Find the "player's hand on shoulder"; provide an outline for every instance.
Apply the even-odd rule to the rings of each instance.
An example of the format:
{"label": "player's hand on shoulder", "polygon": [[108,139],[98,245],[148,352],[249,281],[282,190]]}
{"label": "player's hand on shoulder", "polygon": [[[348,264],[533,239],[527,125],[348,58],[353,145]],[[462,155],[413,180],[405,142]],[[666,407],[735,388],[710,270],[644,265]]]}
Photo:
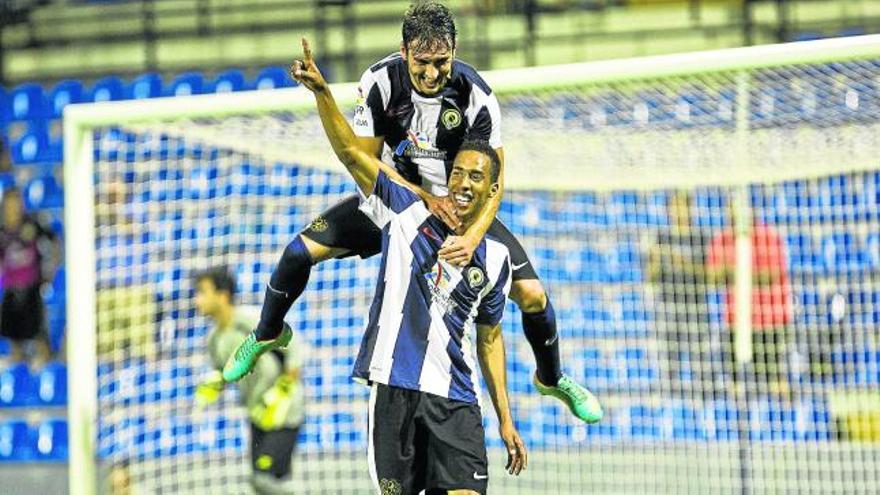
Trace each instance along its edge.
{"label": "player's hand on shoulder", "polygon": [[425,192],[423,199],[429,211],[440,219],[450,228],[454,230],[460,226],[461,222],[456,213],[455,207],[450,196],[435,196]]}
{"label": "player's hand on shoulder", "polygon": [[438,253],[439,257],[451,264],[462,267],[467,266],[470,262],[481,240],[475,240],[467,235],[462,236],[448,236]]}
{"label": "player's hand on shoulder", "polygon": [[301,38],[303,59],[295,59],[289,69],[289,73],[293,79],[313,92],[321,92],[327,89],[327,83],[314,61],[310,45],[306,38]]}
{"label": "player's hand on shoulder", "polygon": [[509,421],[500,425],[499,432],[502,440],[507,448],[508,458],[505,467],[509,474],[519,475],[522,470],[526,469],[528,462],[528,454],[523,441],[512,422]]}

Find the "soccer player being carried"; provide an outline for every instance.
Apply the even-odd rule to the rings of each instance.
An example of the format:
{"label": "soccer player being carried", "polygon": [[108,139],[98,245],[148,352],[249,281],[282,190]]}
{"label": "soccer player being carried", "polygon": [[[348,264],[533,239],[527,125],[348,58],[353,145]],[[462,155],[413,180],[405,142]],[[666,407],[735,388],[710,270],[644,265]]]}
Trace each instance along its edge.
{"label": "soccer player being carried", "polygon": [[[241,402],[247,407],[251,426],[251,452],[252,470],[251,484],[257,494],[282,494],[295,493],[291,477],[291,465],[300,427],[305,419],[304,390],[300,378],[303,356],[303,347],[294,343],[285,352],[276,351],[268,353],[257,361],[253,374],[239,382]],[[196,389],[196,405],[202,408],[216,401],[224,386],[220,370],[225,362],[246,337],[259,317],[258,309],[236,306],[233,301],[236,287],[235,279],[224,266],[197,273],[194,279],[196,286],[195,304],[199,313],[208,317],[214,325],[208,336],[208,350],[211,364],[214,370]]]}
{"label": "soccer player being carried", "polygon": [[[395,181],[405,181],[433,213],[454,230],[438,254],[451,265],[467,267],[487,232],[506,246],[512,257],[512,287],[509,295],[521,309],[524,332],[536,358],[537,371],[533,381],[540,393],[561,399],[578,418],[591,424],[602,418],[601,406],[592,394],[561,371],[555,312],[522,245],[496,217],[503,190],[503,152],[500,134],[500,111],[494,93],[473,67],[455,59],[456,27],[450,10],[436,2],[418,2],[408,10],[403,21],[401,49],[366,70],[360,81],[360,100],[353,119],[358,148],[366,154],[393,160],[394,167],[387,172]],[[248,372],[261,352],[286,345],[290,330],[283,325],[283,317],[305,288],[312,265],[325,260],[356,255],[366,258],[381,252],[381,232],[359,208],[360,198],[355,194],[328,209],[288,245],[269,281],[259,324],[224,370],[224,378],[232,382]],[[464,230],[447,189],[447,180],[463,141],[487,140],[502,161],[499,190]]]}
{"label": "soccer player being carried", "polygon": [[[304,61],[294,62],[294,77],[314,93],[322,124],[337,157],[341,160],[366,198],[361,209],[381,232],[381,267],[367,327],[354,368],[354,378],[371,384],[368,460],[374,487],[378,493],[486,493],[488,481],[488,465],[479,399],[480,395],[474,347],[498,418],[500,435],[508,451],[507,472],[517,475],[527,464],[527,452],[511,417],[506,386],[504,347],[500,324],[512,279],[509,248],[489,234],[478,242],[470,263],[464,268],[440,259],[439,252],[447,239],[468,229],[499,192],[500,159],[487,141],[463,140],[448,177],[448,189],[454,200],[454,214],[461,222],[455,230],[433,215],[412,188],[392,179],[393,170],[357,144],[357,137],[337,107],[330,90],[313,61],[307,42],[303,40]],[[476,328],[476,345],[471,338]]]}

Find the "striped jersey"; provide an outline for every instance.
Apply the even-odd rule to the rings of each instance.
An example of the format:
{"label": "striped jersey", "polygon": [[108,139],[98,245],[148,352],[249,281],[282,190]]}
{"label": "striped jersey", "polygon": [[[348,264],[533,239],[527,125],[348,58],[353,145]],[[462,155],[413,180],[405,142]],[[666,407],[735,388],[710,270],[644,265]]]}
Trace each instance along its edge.
{"label": "striped jersey", "polygon": [[362,137],[384,137],[385,142],[383,158],[389,163],[393,162],[398,172],[408,181],[436,195],[447,195],[447,180],[452,164],[462,142],[466,139],[486,140],[494,148],[501,148],[500,112],[497,100],[491,89],[474,68],[463,62],[454,59],[447,84],[437,95],[430,97],[420,95],[412,86],[405,59],[398,52],[376,63],[365,72],[360,80],[358,100],[352,125],[356,134]]}
{"label": "striped jersey", "polygon": [[481,241],[469,265],[461,269],[438,259],[437,253],[446,237],[454,233],[440,220],[431,214],[421,200],[409,189],[393,181],[381,170],[372,193],[361,208],[382,231],[382,257],[377,287],[369,315],[369,320],[353,372],[355,378],[428,393],[470,403],[478,403],[479,391],[473,336],[476,324],[494,326],[501,321],[511,282],[510,255],[505,245],[487,236]]}

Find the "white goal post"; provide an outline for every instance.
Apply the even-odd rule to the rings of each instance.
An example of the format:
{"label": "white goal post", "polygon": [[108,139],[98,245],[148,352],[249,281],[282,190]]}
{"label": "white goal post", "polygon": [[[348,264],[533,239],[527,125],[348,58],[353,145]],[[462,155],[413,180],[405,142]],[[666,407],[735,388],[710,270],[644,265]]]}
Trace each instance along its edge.
{"label": "white goal post", "polygon": [[[799,140],[824,140],[825,150],[786,148],[787,157],[773,156],[770,163],[755,163],[786,138],[773,129],[750,129],[749,113],[753,74],[763,69],[864,60],[880,60],[880,35],[876,35],[557,66],[488,71],[482,74],[498,96],[563,91],[567,88],[588,87],[623,91],[647,81],[669,80],[678,85],[723,73],[737,81],[731,129],[707,131],[706,136],[697,136],[687,127],[659,132],[633,124],[624,136],[586,127],[546,129],[540,134],[521,134],[514,119],[505,120],[506,188],[513,191],[643,190],[720,184],[738,188],[737,215],[748,217],[747,187],[759,173],[761,182],[773,182],[876,169],[880,122],[838,128],[805,130]],[[314,105],[312,94],[303,88],[70,105],[64,111],[65,258],[67,278],[67,355],[69,382],[70,494],[92,495],[98,492],[97,451],[99,407],[98,401],[97,276],[95,193],[95,129],[115,126],[147,129],[158,123],[173,128],[177,122],[265,115],[280,112],[308,111]],[[728,150],[728,165],[677,163],[681,150],[694,145],[694,138]],[[750,244],[739,236],[736,291],[740,301],[750,301],[751,281]],[[604,139],[624,143],[629,139],[640,149],[621,159],[624,169],[609,170],[606,164],[609,150],[598,153]],[[737,351],[751,348],[751,310],[749,302],[736,307]],[[323,141],[302,160],[310,166],[340,171]],[[342,108],[353,106],[357,84],[333,84],[334,95]],[[258,143],[263,156],[283,158],[290,154],[283,141],[274,148]],[[664,164],[665,174],[648,176],[637,171],[651,163]],[[848,159],[836,166],[828,158],[846,153]],[[211,142],[212,137],[194,128],[191,134]],[[651,144],[659,140],[670,145],[663,150]],[[854,145],[864,139],[872,141],[871,145]],[[246,141],[239,146],[243,152],[249,151]],[[828,131],[837,134],[837,139],[828,139]],[[578,161],[576,169],[571,163],[573,155]],[[540,158],[541,168],[531,165]],[[616,149],[622,155],[629,153],[626,149]]]}

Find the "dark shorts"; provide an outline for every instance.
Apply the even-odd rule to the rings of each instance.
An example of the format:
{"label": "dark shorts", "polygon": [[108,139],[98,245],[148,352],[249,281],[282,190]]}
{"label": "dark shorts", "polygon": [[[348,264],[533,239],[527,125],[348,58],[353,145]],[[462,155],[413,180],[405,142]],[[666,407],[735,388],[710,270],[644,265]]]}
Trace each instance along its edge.
{"label": "dark shorts", "polygon": [[293,428],[283,428],[278,430],[266,431],[259,428],[251,423],[251,457],[253,472],[270,474],[277,479],[289,478],[291,474],[292,457],[295,449],[299,434],[299,427]]}
{"label": "dark shorts", "polygon": [[[363,258],[368,258],[381,252],[381,230],[359,209],[360,201],[359,196],[353,195],[343,199],[322,213],[303,231],[303,235],[324,246],[349,250],[342,258],[357,255]],[[539,279],[534,268],[521,244],[501,221],[496,218],[490,227],[487,234],[505,245],[509,250],[513,267],[513,281]]]}
{"label": "dark shorts", "polygon": [[370,399],[368,460],[372,481],[381,494],[416,494],[425,489],[428,493],[458,489],[468,489],[482,494],[486,493],[488,482],[488,466],[481,412],[478,405],[449,399],[421,392],[374,383]]}
{"label": "dark shorts", "polygon": [[9,288],[5,289],[0,310],[0,334],[12,340],[30,340],[38,337],[46,338],[47,334],[44,303],[40,291],[39,284],[31,287],[19,289]]}

